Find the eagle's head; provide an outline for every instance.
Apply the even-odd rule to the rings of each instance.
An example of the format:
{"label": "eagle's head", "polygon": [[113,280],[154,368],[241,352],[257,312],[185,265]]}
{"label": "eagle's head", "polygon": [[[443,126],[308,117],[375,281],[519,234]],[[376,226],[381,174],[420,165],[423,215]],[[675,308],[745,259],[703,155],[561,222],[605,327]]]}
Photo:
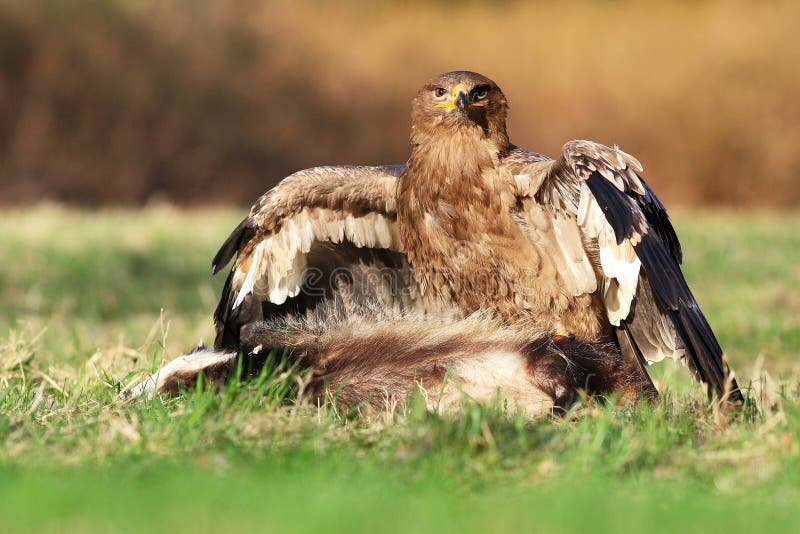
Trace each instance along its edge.
{"label": "eagle's head", "polygon": [[419,91],[412,104],[412,144],[416,144],[420,141],[419,137],[430,137],[452,134],[453,130],[473,129],[485,136],[496,140],[500,148],[505,148],[508,142],[505,126],[508,104],[504,94],[494,81],[478,73],[467,71],[451,71],[438,76],[428,81]]}

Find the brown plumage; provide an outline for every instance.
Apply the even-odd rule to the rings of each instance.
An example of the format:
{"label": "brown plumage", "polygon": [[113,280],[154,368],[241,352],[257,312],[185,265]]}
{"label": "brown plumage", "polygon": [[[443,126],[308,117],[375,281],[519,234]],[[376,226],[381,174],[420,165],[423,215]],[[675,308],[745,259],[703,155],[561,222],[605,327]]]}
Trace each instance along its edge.
{"label": "brown plumage", "polygon": [[[455,302],[466,314],[481,309],[494,311],[508,323],[524,321],[542,328],[576,335],[583,339],[594,339],[609,328],[592,304],[596,276],[585,256],[576,225],[570,220],[564,230],[573,241],[573,257],[564,257],[552,214],[538,213],[535,205],[517,194],[517,186],[511,168],[503,163],[513,150],[505,130],[506,100],[499,88],[490,80],[478,74],[455,72],[436,78],[422,88],[413,102],[411,142],[412,153],[398,183],[397,214],[401,247],[405,250],[426,298]],[[563,269],[577,273],[579,287],[568,288]],[[573,270],[569,261],[582,260]],[[441,88],[446,90],[442,97],[436,94]]]}
{"label": "brown plumage", "polygon": [[[642,169],[639,161],[618,149],[586,141],[569,141],[557,160],[513,146],[506,133],[507,101],[497,84],[480,74],[457,71],[438,76],[422,87],[413,102],[410,156],[406,166],[368,167],[322,167],[296,173],[265,194],[222,247],[212,266],[215,273],[238,254],[216,313],[218,349],[239,349],[242,327],[259,320],[307,312],[328,301],[357,306],[378,299],[385,307],[437,316],[464,317],[478,310],[516,329],[545,330],[589,342],[613,343],[647,377],[643,364],[670,357],[682,359],[715,396],[741,402],[743,398],[716,339],[680,271],[681,249],[665,210],[638,174]],[[372,269],[388,280],[380,296],[366,294],[348,282],[347,299],[338,290],[344,274]]]}

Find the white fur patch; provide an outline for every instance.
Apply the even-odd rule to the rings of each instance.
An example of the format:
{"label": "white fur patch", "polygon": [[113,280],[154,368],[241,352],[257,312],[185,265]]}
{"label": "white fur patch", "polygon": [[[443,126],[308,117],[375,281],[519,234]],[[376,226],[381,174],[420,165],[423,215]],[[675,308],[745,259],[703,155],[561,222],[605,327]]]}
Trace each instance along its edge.
{"label": "white fur patch", "polygon": [[197,375],[205,369],[223,363],[230,362],[238,356],[234,353],[226,353],[209,350],[204,350],[180,356],[166,364],[153,374],[148,376],[139,383],[126,392],[121,393],[124,398],[151,398],[158,394],[176,375]]}
{"label": "white fur patch", "polygon": [[456,358],[456,362],[450,371],[455,382],[445,389],[439,405],[440,411],[459,406],[461,395],[467,395],[471,400],[481,403],[491,403],[499,400],[505,403],[513,410],[521,410],[532,417],[540,416],[552,410],[554,401],[532,382],[525,358],[521,353],[508,351],[497,351],[479,355],[470,355],[464,358]]}

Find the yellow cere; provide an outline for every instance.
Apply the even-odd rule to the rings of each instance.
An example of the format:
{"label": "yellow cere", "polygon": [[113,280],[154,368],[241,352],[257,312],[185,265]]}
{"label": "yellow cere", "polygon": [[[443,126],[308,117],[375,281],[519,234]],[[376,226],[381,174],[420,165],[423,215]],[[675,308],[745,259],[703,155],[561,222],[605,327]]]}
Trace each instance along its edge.
{"label": "yellow cere", "polygon": [[454,102],[460,92],[464,92],[462,93],[468,94],[469,92],[468,88],[463,84],[458,84],[453,88],[452,95],[452,99]]}
{"label": "yellow cere", "polygon": [[455,101],[459,93],[462,92],[468,95],[468,88],[463,84],[458,84],[453,88],[452,92],[451,97],[448,101],[436,104],[437,107],[444,108],[455,108]]}

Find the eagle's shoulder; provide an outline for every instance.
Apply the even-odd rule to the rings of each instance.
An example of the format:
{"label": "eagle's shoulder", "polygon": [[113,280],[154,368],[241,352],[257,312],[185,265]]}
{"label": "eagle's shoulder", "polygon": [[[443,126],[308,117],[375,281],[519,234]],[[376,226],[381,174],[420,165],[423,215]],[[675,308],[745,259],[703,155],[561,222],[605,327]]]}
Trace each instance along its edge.
{"label": "eagle's shoulder", "polygon": [[269,226],[271,219],[279,219],[304,208],[323,207],[330,209],[357,212],[376,211],[392,215],[395,211],[394,193],[397,179],[405,165],[365,166],[344,165],[342,166],[320,166],[298,171],[288,176],[272,189],[261,196],[251,209],[250,216],[258,226]]}
{"label": "eagle's shoulder", "polygon": [[548,163],[552,163],[553,159],[543,154],[517,146],[511,145],[508,151],[501,159],[501,164],[505,166],[513,172],[526,172],[532,166],[536,167]]}
{"label": "eagle's shoulder", "polygon": [[546,179],[555,161],[545,155],[513,145],[511,145],[507,153],[500,159],[500,165],[513,176],[516,189],[517,196],[534,196]]}

